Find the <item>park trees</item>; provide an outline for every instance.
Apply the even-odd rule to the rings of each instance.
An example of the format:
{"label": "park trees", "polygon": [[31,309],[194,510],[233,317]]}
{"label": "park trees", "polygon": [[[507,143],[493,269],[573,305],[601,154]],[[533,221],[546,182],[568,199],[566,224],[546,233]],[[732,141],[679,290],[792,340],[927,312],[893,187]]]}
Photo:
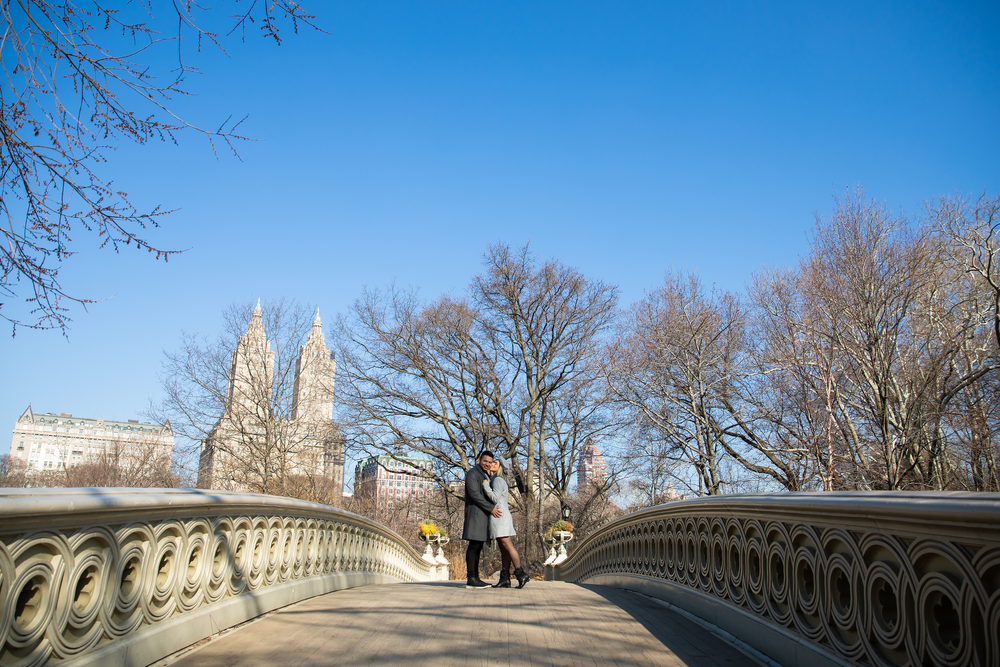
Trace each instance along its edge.
{"label": "park trees", "polygon": [[[414,452],[438,460],[438,482],[448,490],[472,465],[479,452],[489,448],[525,472],[525,490],[519,500],[528,522],[522,534],[542,535],[542,503],[553,487],[545,472],[564,470],[570,462],[554,462],[551,456],[571,458],[585,431],[601,431],[590,403],[599,399],[593,388],[599,377],[594,362],[600,337],[614,318],[618,290],[555,260],[539,261],[528,249],[496,244],[486,249],[483,272],[473,278],[464,298],[445,296],[426,303],[414,291],[392,287],[386,291],[365,291],[338,325],[339,399],[344,407],[345,441],[361,450],[399,455]],[[570,414],[579,414],[579,426],[573,434],[560,426],[561,446],[545,449],[557,429],[552,424]]]}
{"label": "park trees", "polygon": [[177,436],[188,444],[178,446],[189,469],[197,466],[200,486],[294,496],[338,504],[340,493],[339,479],[342,462],[338,435],[331,417],[334,366],[327,350],[318,313],[296,302],[281,300],[259,304],[235,304],[223,311],[223,332],[214,340],[184,332],[179,350],[165,353],[161,376],[164,399],[150,410],[157,422],[169,419]]}
{"label": "park trees", "polygon": [[[990,197],[985,192],[976,198],[963,196],[941,197],[927,208],[934,230],[945,250],[944,259],[952,273],[969,282],[968,302],[981,304],[980,311],[991,324],[992,344],[981,335],[966,336],[959,340],[959,359],[967,373],[976,369],[981,371],[998,362],[996,349],[1000,344],[1000,195]],[[1000,380],[995,372],[988,372],[967,387],[958,397],[953,408],[947,411],[944,420],[956,441],[956,457],[960,463],[955,471],[962,486],[971,490],[1000,490]]]}
{"label": "park trees", "polygon": [[[64,328],[69,319],[63,299],[86,303],[88,299],[66,293],[59,279],[60,263],[72,256],[80,235],[95,235],[95,244],[118,251],[123,247],[135,247],[166,261],[174,251],[162,249],[146,236],[166,212],[158,206],[142,211],[106,171],[108,153],[123,142],[176,141],[178,133],[187,129],[208,138],[214,152],[217,145],[233,150],[240,123],[228,119],[213,129],[182,119],[172,110],[177,99],[188,94],[186,85],[195,52],[208,45],[222,49],[225,38],[234,35],[244,39],[248,28],[259,29],[263,36],[280,44],[282,24],[311,25],[311,17],[294,2],[279,0],[246,3],[227,17],[191,2],[155,3],[146,1],[112,5],[97,1],[7,0],[0,3],[0,56],[5,67],[0,82],[0,314],[15,327]],[[223,27],[221,33],[207,26],[214,23]],[[27,301],[26,309],[10,301]]]}
{"label": "park trees", "polygon": [[[711,414],[719,408],[712,400],[718,395],[717,384],[730,382],[741,316],[732,295],[707,294],[697,276],[667,275],[662,287],[651,292],[625,312],[607,349],[606,376],[610,390],[619,408],[630,417],[634,447],[649,447],[648,454],[639,458],[662,459],[649,471],[659,480],[660,465],[667,461],[682,462],[695,473],[692,480],[681,474],[678,478],[694,493],[712,495],[722,493],[720,432],[714,427],[718,419]],[[665,491],[667,481],[663,479],[663,489],[650,490],[654,497]]]}
{"label": "park trees", "polygon": [[919,489],[996,490],[1000,457],[1000,397],[998,383],[996,225],[1000,199],[941,199],[922,219],[902,216],[856,190],[836,199],[831,214],[817,218],[809,247],[794,267],[758,270],[742,294],[715,290],[693,274],[668,273],[663,283],[620,314],[606,310],[613,300],[606,286],[572,287],[582,277],[554,262],[550,267],[506,246],[491,246],[466,295],[422,302],[413,291],[367,292],[340,326],[351,438],[365,447],[401,453],[420,452],[438,459],[442,485],[450,489],[484,447],[523,462],[530,488],[516,501],[531,512],[534,533],[543,520],[544,496],[584,507],[569,489],[573,469],[586,438],[616,443],[623,423],[628,425],[619,480],[637,506],[661,502],[677,493],[700,495],[762,490]]}
{"label": "park trees", "polygon": [[988,298],[992,311],[992,324],[994,340],[1000,346],[1000,195],[990,197],[984,193],[974,200],[960,194],[953,197],[940,197],[937,202],[929,205],[929,212],[935,232],[940,235],[947,249],[946,259],[953,267],[970,275],[973,281]]}
{"label": "park trees", "polygon": [[91,451],[82,460],[69,463],[54,469],[43,469],[33,468],[23,459],[6,455],[0,456],[0,487],[120,487],[143,488],[170,488],[178,486],[178,476],[173,473],[170,446],[159,437],[143,430],[134,433],[122,434],[103,442],[100,451]]}
{"label": "park trees", "polygon": [[637,487],[653,503],[672,482],[697,495],[757,489],[902,489],[997,488],[997,337],[996,200],[943,199],[920,221],[895,214],[857,190],[837,199],[831,216],[818,217],[810,247],[795,268],[761,270],[752,277],[745,296],[706,290],[696,276],[668,275],[664,283],[623,313],[607,352],[606,375],[615,403],[631,424],[630,451],[645,477]]}
{"label": "park trees", "polygon": [[745,308],[736,294],[707,290],[697,275],[667,274],[664,284],[625,311],[606,353],[606,377],[613,399],[632,424],[630,455],[649,476],[641,485],[643,493],[652,499],[662,497],[672,483],[695,495],[712,495],[746,489],[747,475],[769,479],[788,489],[797,490],[801,483],[793,462],[769,441],[754,402],[746,399],[756,390]]}
{"label": "park trees", "polygon": [[7,454],[0,455],[0,487],[13,488],[20,488],[30,486],[30,480],[26,463]]}
{"label": "park trees", "polygon": [[[158,439],[145,434],[138,434],[133,436],[122,436],[107,442],[102,451],[89,457],[78,464],[69,466],[58,473],[60,486],[73,487],[120,487],[143,488],[170,488],[178,486],[178,477],[172,473],[171,450]],[[55,474],[46,479],[51,481]]]}
{"label": "park trees", "polygon": [[775,432],[809,452],[813,469],[825,488],[886,489],[915,488],[948,488],[954,440],[946,421],[988,375],[996,371],[996,347],[985,339],[993,322],[988,303],[966,274],[946,261],[951,250],[944,237],[931,233],[930,225],[907,220],[857,192],[837,200],[833,215],[818,221],[813,245],[795,272],[758,274],[750,290],[756,309],[761,341],[760,362],[772,391],[791,407],[785,418],[773,421]]}

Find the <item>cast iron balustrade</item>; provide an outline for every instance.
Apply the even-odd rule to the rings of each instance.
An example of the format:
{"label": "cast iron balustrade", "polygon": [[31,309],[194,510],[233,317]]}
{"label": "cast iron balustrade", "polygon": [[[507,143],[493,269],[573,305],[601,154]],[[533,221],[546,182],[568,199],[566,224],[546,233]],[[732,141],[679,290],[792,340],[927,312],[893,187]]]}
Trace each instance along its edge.
{"label": "cast iron balustrade", "polygon": [[358,515],[322,505],[280,497],[214,491],[110,489],[7,489],[0,493],[0,665],[17,667],[43,664],[146,665],[205,637],[279,607],[334,590],[368,584],[435,580],[439,569],[423,560],[403,539],[385,527]]}
{"label": "cast iron balustrade", "polygon": [[[656,597],[706,620],[784,665],[1000,665],[1000,494],[927,493],[832,493],[730,496],[684,501],[641,511],[604,526],[574,548],[569,560],[546,571],[549,578],[618,586]],[[317,504],[275,497],[210,491],[77,489],[69,490],[8,490],[0,495],[0,665],[83,664],[145,665],[225,628],[308,597],[351,586],[437,579],[441,572],[385,527],[359,516]]]}
{"label": "cast iron balustrade", "polygon": [[645,593],[707,620],[784,665],[801,664],[931,665],[995,667],[1000,664],[1000,494],[867,492],[863,493],[806,493],[723,496],[677,502],[640,511],[607,524],[579,544],[565,563],[547,568],[547,579],[613,585]]}

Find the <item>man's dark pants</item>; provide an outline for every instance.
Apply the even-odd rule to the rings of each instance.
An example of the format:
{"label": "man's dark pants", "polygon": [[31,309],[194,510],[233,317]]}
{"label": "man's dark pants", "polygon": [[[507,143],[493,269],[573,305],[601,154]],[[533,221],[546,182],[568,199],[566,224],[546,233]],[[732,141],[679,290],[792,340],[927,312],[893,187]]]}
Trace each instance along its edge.
{"label": "man's dark pants", "polygon": [[471,578],[478,577],[479,573],[479,562],[485,542],[476,540],[468,540],[469,543],[467,548],[466,555],[467,578]]}

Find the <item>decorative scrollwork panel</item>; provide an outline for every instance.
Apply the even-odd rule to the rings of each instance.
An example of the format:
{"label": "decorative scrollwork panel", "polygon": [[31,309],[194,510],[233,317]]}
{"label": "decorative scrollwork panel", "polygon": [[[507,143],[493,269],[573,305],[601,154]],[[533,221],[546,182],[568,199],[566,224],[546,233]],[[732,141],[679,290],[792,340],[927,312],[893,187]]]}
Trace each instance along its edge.
{"label": "decorative scrollwork panel", "polygon": [[603,575],[635,575],[661,580],[709,595],[720,603],[753,613],[764,623],[789,631],[848,662],[889,667],[927,665],[992,667],[1000,664],[1000,497],[996,494],[914,494],[878,493],[784,494],[721,497],[678,502],[638,512],[608,524],[577,546],[570,558],[550,571],[553,579],[583,581]]}
{"label": "decorative scrollwork panel", "polygon": [[19,490],[0,497],[0,629],[0,666],[23,667],[72,660],[181,616],[274,588],[332,574],[375,574],[401,581],[432,580],[436,572],[409,545],[389,530],[362,517],[328,507],[293,500],[241,494],[121,490],[63,491],[42,496]]}

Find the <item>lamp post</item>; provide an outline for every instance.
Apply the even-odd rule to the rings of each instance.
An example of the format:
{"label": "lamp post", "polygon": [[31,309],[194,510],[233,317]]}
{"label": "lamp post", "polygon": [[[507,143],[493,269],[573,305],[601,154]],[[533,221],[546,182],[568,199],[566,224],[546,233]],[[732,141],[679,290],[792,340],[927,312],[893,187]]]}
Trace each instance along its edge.
{"label": "lamp post", "polygon": [[[545,562],[545,565],[556,565],[566,560],[568,556],[566,549],[566,544],[573,539],[573,534],[569,531],[554,531],[550,538],[546,539],[550,546],[550,551],[549,556]],[[571,509],[569,505],[564,503],[561,508],[561,516],[562,520],[568,523],[571,516]],[[558,546],[558,552],[555,550]]]}

